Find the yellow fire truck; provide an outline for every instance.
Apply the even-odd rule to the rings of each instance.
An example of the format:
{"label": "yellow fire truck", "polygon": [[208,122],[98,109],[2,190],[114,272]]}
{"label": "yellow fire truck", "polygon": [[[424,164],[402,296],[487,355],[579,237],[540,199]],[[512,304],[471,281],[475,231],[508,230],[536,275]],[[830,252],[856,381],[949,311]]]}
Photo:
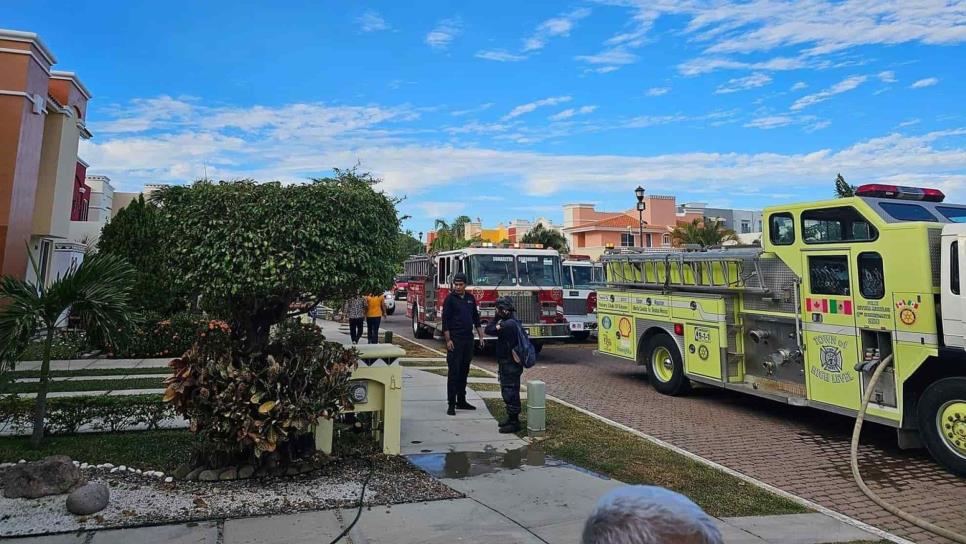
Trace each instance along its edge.
{"label": "yellow fire truck", "polygon": [[900,447],[926,447],[938,462],[956,474],[966,475],[966,296],[960,264],[966,257],[966,205],[945,204],[939,190],[873,184],[859,187],[855,197],[766,208],[761,246],[657,253],[629,250],[603,255],[607,286],[598,291],[598,339],[600,352],[633,360],[646,367],[649,381],[662,394],[684,394],[696,382],[852,416],[858,413],[867,383],[877,365],[892,354],[892,362],[874,388],[866,419],[897,428]]}

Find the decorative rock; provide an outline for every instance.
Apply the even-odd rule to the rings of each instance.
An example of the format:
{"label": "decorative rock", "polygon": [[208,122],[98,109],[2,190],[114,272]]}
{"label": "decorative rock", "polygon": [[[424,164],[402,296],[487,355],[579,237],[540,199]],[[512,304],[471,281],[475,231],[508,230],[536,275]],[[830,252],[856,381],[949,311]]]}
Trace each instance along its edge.
{"label": "decorative rock", "polygon": [[219,479],[227,481],[232,480],[236,480],[238,477],[238,471],[236,467],[231,467],[222,471],[219,475]]}
{"label": "decorative rock", "polygon": [[80,462],[75,460],[71,462],[75,465],[73,466],[80,466]]}
{"label": "decorative rock", "polygon": [[69,511],[76,515],[89,515],[103,510],[108,504],[110,495],[108,486],[100,482],[91,482],[80,487],[72,492],[67,498],[66,506]]}
{"label": "decorative rock", "polygon": [[113,468],[111,468],[109,472],[113,474],[119,471],[119,468],[115,467]]}
{"label": "decorative rock", "polygon": [[25,459],[20,459],[18,462],[18,464],[23,464],[27,462]]}
{"label": "decorative rock", "polygon": [[41,461],[29,463],[21,463],[3,472],[3,495],[8,498],[37,498],[49,495],[67,493],[83,483],[83,476],[79,468],[75,466],[69,457],[60,455],[48,457]]}
{"label": "decorative rock", "polygon": [[127,469],[128,468],[124,465],[120,465],[122,466],[117,467],[119,471],[126,471]]}
{"label": "decorative rock", "polygon": [[114,467],[116,466],[111,463],[105,463],[103,466],[103,468],[109,469],[116,468]]}
{"label": "decorative rock", "polygon": [[143,474],[141,473],[143,472],[139,469],[137,469],[133,470],[133,472],[139,475]]}
{"label": "decorative rock", "polygon": [[[82,463],[79,465],[82,470],[85,469],[89,468],[90,465],[87,463]],[[75,463],[76,465],[76,460]]]}
{"label": "decorative rock", "polygon": [[188,473],[185,477],[186,480],[193,481],[198,481],[200,474],[204,471],[204,467],[198,467]]}
{"label": "decorative rock", "polygon": [[177,479],[185,479],[188,474],[192,472],[192,466],[187,464],[180,464],[175,470],[172,475]]}
{"label": "decorative rock", "polygon": [[238,470],[238,479],[247,479],[253,476],[255,472],[255,468],[251,465],[242,465]]}
{"label": "decorative rock", "polygon": [[215,470],[203,470],[198,476],[198,480],[203,481],[217,481],[219,478],[219,471]]}
{"label": "decorative rock", "polygon": [[174,479],[173,477],[169,476],[165,478],[164,477],[164,482],[167,483],[172,483]]}

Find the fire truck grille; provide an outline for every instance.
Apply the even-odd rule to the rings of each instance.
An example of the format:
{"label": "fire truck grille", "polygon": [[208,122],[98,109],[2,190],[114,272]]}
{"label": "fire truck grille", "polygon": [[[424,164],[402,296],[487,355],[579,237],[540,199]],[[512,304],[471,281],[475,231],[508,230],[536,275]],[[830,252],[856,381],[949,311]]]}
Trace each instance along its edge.
{"label": "fire truck grille", "polygon": [[587,302],[585,298],[573,299],[568,298],[563,300],[564,315],[585,315],[587,312]]}
{"label": "fire truck grille", "polygon": [[510,297],[516,310],[516,317],[522,323],[538,323],[540,319],[541,308],[536,293],[530,293],[526,294],[515,294]]}

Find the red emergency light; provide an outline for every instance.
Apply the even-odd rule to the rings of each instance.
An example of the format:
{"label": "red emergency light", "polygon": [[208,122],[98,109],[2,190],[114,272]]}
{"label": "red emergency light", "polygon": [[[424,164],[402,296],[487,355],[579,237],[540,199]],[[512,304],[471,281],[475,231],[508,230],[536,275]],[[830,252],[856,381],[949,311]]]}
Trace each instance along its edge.
{"label": "red emergency light", "polygon": [[934,202],[942,202],[945,197],[944,193],[938,189],[911,187],[881,184],[866,184],[858,187],[855,192],[856,196],[881,198],[885,198]]}

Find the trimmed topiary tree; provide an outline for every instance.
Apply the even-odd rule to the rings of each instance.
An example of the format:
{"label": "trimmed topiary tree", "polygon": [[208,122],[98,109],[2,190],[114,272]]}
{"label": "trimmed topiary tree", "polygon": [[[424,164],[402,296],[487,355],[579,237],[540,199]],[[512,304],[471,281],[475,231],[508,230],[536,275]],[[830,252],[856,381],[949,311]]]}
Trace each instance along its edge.
{"label": "trimmed topiary tree", "polygon": [[316,326],[294,324],[291,320],[324,300],[339,299],[356,292],[381,291],[389,286],[395,269],[399,223],[394,200],[374,188],[377,181],[367,174],[337,170],[335,177],[315,180],[305,184],[257,183],[253,181],[198,182],[191,186],[164,188],[156,197],[164,222],[168,263],[178,288],[200,296],[201,307],[224,321],[213,320],[193,348],[170,364],[175,372],[168,382],[165,399],[190,421],[191,429],[202,434],[212,449],[205,456],[207,466],[255,460],[267,452],[277,452],[290,459],[299,455],[310,425],[317,417],[332,417],[349,404],[347,380],[355,362],[355,352],[325,341]]}

